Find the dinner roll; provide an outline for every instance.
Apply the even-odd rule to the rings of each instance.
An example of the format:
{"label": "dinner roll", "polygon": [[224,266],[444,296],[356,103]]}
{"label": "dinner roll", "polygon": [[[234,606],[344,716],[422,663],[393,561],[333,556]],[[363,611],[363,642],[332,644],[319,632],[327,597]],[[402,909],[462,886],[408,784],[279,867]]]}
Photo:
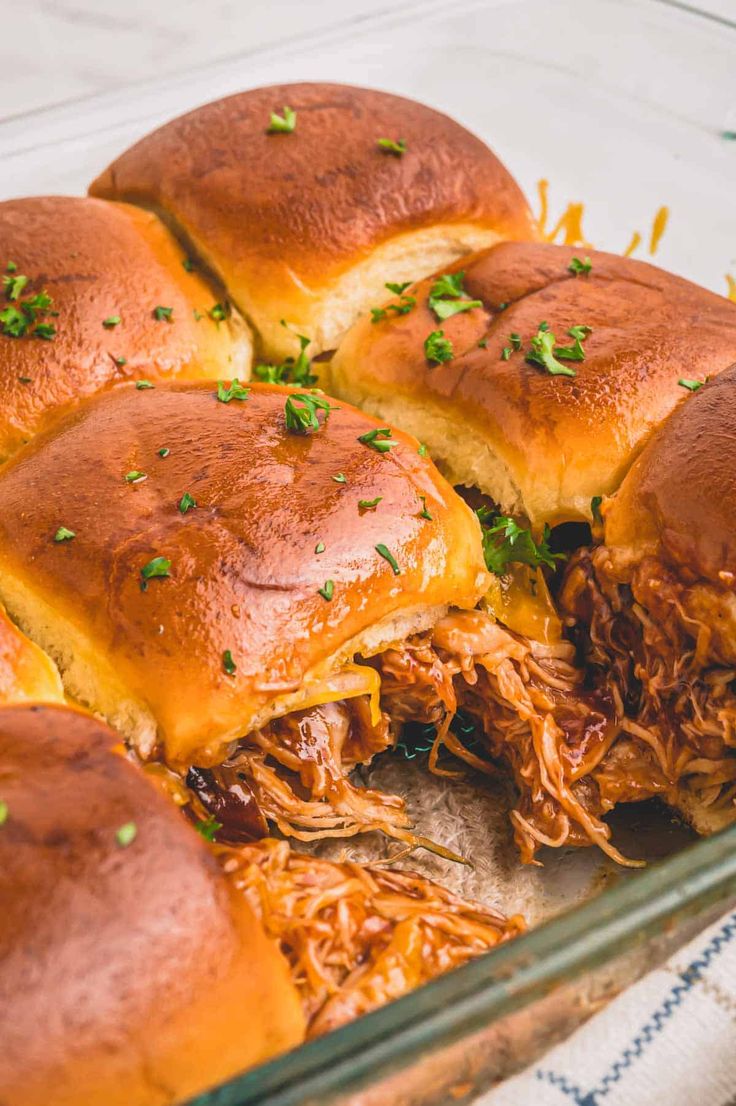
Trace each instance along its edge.
{"label": "dinner roll", "polygon": [[[687,395],[680,378],[704,381],[736,361],[736,304],[649,265],[608,254],[543,244],[506,242],[454,267],[466,271],[454,296],[448,283],[429,279],[403,293],[417,305],[403,314],[395,309],[403,302],[396,298],[375,321],[365,317],[347,334],[331,364],[330,389],[337,395],[418,435],[452,483],[477,487],[508,513],[526,516],[537,526],[591,518],[591,498],[613,492],[649,434]],[[550,366],[574,375],[554,375],[528,355],[546,344],[563,353]],[[461,307],[464,298],[481,304],[442,318],[437,316]]]}
{"label": "dinner roll", "polygon": [[242,895],[231,888],[204,842],[182,816],[121,753],[113,733],[94,719],[67,708],[30,706],[0,710],[0,796],[4,818],[0,830],[0,961],[1,1100],[11,1106],[155,1106],[181,1101],[298,1042],[304,1035],[303,1014],[286,964]]}
{"label": "dinner roll", "polygon": [[36,197],[0,203],[0,271],[4,278],[0,296],[0,461],[9,456],[37,431],[47,415],[116,383],[145,376],[154,380],[247,375],[250,368],[251,340],[244,322],[227,307],[222,293],[194,268],[160,221],[151,213],[126,205],[73,197]]}
{"label": "dinner roll", "polygon": [[[307,704],[344,698],[340,683],[318,698],[319,681],[335,677],[356,654],[370,654],[431,624],[452,605],[472,607],[488,585],[477,519],[410,438],[343,404],[327,413],[325,398],[275,386],[198,383],[139,390],[133,384],[91,399],[37,438],[0,471],[0,593],[12,617],[59,665],[69,695],[112,721],[145,757],[162,748],[169,763],[211,765],[221,760],[229,743],[271,719]],[[317,429],[295,433],[286,419],[311,407]],[[61,526],[74,537],[54,540]]]}
{"label": "dinner roll", "polygon": [[159,128],[118,158],[91,186],[92,195],[135,202],[158,212],[184,241],[222,278],[231,296],[259,335],[263,357],[281,359],[299,349],[294,334],[280,325],[282,319],[311,340],[310,354],[329,349],[360,313],[385,297],[384,282],[419,278],[501,238],[531,238],[537,233],[525,199],[507,170],[481,141],[450,118],[414,101],[377,91],[326,83],[299,83],[253,89],[204,106]]}
{"label": "dinner roll", "polygon": [[[736,506],[736,415],[733,404],[736,364],[690,395],[655,433],[627,475],[616,495],[603,505],[604,532],[601,546],[578,553],[569,566],[560,597],[572,631],[578,635],[589,670],[601,685],[608,685],[622,705],[621,735],[612,754],[626,741],[629,762],[622,765],[630,781],[639,771],[638,789],[663,796],[701,833],[710,833],[736,819],[736,697],[733,680],[736,663],[736,543],[732,532]],[[608,779],[613,776],[605,761],[601,769]],[[636,770],[633,754],[638,748],[640,767]]]}
{"label": "dinner roll", "polygon": [[8,617],[4,609],[0,606],[0,705],[13,704],[23,702],[64,702],[62,683],[57,668],[48,656],[22,633]]}

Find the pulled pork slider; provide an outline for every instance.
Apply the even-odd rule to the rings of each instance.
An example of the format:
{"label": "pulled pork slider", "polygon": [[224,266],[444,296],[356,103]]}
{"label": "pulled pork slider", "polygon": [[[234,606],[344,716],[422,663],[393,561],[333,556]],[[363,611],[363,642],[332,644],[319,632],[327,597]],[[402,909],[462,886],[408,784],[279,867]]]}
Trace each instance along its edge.
{"label": "pulled pork slider", "polygon": [[249,374],[252,348],[248,329],[214,285],[199,274],[157,217],[132,206],[71,197],[37,197],[0,203],[0,272],[4,276],[0,296],[0,461],[8,457],[38,430],[49,415],[111,385],[145,376],[155,381]]}
{"label": "pulled pork slider", "polygon": [[[478,612],[461,612],[381,658],[384,707],[391,713],[394,692],[404,704],[407,684],[423,691],[413,699],[414,717],[438,725],[438,741],[482,771],[492,771],[486,755],[511,763],[520,795],[512,817],[523,859],[531,861],[538,846],[595,843],[617,859],[590,774],[617,736],[617,710],[608,685],[589,686],[565,635],[545,578],[561,560],[547,528],[563,523],[591,523],[601,497],[615,489],[652,430],[687,396],[681,377],[701,379],[724,370],[736,357],[736,305],[649,265],[593,251],[580,257],[570,248],[507,241],[444,273],[405,289],[354,327],[340,346],[330,366],[331,391],[381,417],[394,420],[422,439],[450,481],[470,490],[483,522],[486,559],[495,579]],[[448,726],[458,708],[470,714],[485,734],[485,747],[469,749]]]}
{"label": "pulled pork slider", "polygon": [[614,498],[603,505],[604,543],[578,553],[569,566],[560,600],[601,683],[609,687],[616,703],[622,731],[606,757],[589,768],[593,794],[603,809],[617,802],[659,795],[682,813],[699,833],[709,833],[734,820],[736,810],[736,548],[732,523],[736,513],[736,366],[701,388],[702,377],[683,381],[694,392],[651,439]]}
{"label": "pulled pork slider", "polygon": [[118,158],[91,186],[92,195],[136,203],[158,212],[184,241],[219,277],[260,338],[262,356],[279,359],[298,352],[297,338],[280,320],[312,342],[310,353],[333,348],[337,339],[369,305],[385,297],[384,282],[414,280],[502,238],[531,239],[537,233],[525,199],[510,174],[483,143],[453,120],[419,103],[382,92],[334,84],[298,83],[255,89],[204,106],[159,128]]}
{"label": "pulled pork slider", "polygon": [[0,890],[3,906],[0,922],[0,1033],[4,1053],[0,1069],[0,1100],[20,1106],[163,1106],[195,1094],[299,1042],[305,1033],[302,1009],[286,963],[245,898],[231,886],[208,847],[172,804],[122,755],[114,734],[98,721],[65,707],[9,707],[0,711]]}
{"label": "pulled pork slider", "polygon": [[[58,663],[69,696],[109,719],[144,760],[159,759],[189,779],[217,820],[237,836],[263,835],[267,816],[288,834],[342,836],[372,827],[406,838],[408,819],[400,800],[353,785],[347,771],[394,743],[393,718],[379,707],[380,680],[372,658],[441,622],[451,608],[473,608],[489,585],[476,516],[422,454],[417,441],[345,405],[333,405],[320,393],[233,382],[117,389],[86,402],[31,443],[0,471],[0,592],[13,619]],[[411,713],[409,694],[401,710]]]}

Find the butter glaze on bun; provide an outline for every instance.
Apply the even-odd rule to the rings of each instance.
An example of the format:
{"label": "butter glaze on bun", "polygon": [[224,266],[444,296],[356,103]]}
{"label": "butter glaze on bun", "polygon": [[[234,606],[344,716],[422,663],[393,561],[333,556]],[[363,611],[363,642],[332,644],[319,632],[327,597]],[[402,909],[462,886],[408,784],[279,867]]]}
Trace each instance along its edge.
{"label": "butter glaze on bun", "polygon": [[[371,654],[432,624],[451,606],[473,607],[488,585],[477,519],[408,435],[392,430],[393,446],[383,453],[358,440],[382,425],[343,403],[314,434],[293,434],[285,426],[285,403],[293,390],[267,385],[253,386],[247,399],[220,403],[212,383],[160,386],[143,392],[130,385],[90,400],[29,445],[0,472],[0,589],[12,618],[58,663],[69,695],[112,721],[145,757],[160,743],[170,763],[207,765],[221,761],[228,744],[273,717],[298,708],[305,685],[337,671],[356,654]],[[141,569],[156,558],[166,558],[169,576],[142,581]],[[74,539],[59,544],[52,539],[60,524],[76,531]],[[186,492],[197,503],[183,514],[180,503]],[[320,593],[329,580],[335,590],[330,600]],[[124,478],[134,472],[147,474],[137,483]],[[374,509],[358,505],[381,497]],[[398,575],[378,545],[395,560]]]}
{"label": "butter glaze on bun", "polygon": [[[586,257],[589,251],[543,244],[506,242],[456,266],[465,270],[464,289],[484,305],[440,322],[426,303],[433,279],[407,290],[418,302],[415,310],[378,321],[361,320],[344,339],[331,365],[329,390],[375,414],[397,423],[421,438],[452,483],[478,487],[507,512],[526,516],[537,526],[591,518],[591,498],[613,492],[652,430],[688,395],[678,378],[702,380],[727,368],[736,358],[736,304],[650,265],[590,250],[591,273],[575,276],[567,269],[573,257]],[[592,327],[583,343],[585,361],[564,363],[576,372],[575,379],[552,374],[524,358],[542,322],[546,322],[560,346],[571,346],[570,326]],[[454,345],[455,358],[440,365],[428,362],[423,346],[428,333],[441,328]],[[513,349],[510,334],[521,335],[521,350]]]}
{"label": "butter glaze on bun", "polygon": [[19,1106],[161,1106],[189,1097],[302,1040],[304,1024],[297,993],[290,981],[287,966],[244,899],[232,890],[211,853],[180,812],[122,755],[112,732],[90,717],[67,708],[21,707],[0,710],[0,795],[8,810],[0,835],[0,960],[1,1101]]}
{"label": "butter glaze on bun", "polygon": [[[295,351],[296,339],[279,324],[283,318],[312,339],[311,354],[330,348],[359,314],[386,297],[384,282],[414,280],[502,238],[532,239],[537,233],[526,201],[510,174],[482,142],[450,118],[414,101],[377,91],[328,83],[298,83],[255,89],[206,105],[161,127],[118,158],[91,186],[92,195],[129,201],[157,211],[220,277],[261,338],[263,356],[280,359]],[[297,113],[292,133],[267,133],[271,112],[281,113],[285,104]],[[399,156],[378,146],[380,138],[404,139],[407,150]]]}
{"label": "butter glaze on bun", "polygon": [[[18,299],[9,301],[6,289],[0,291],[1,307],[16,306],[32,295],[45,291],[51,297],[53,314],[39,318],[57,332],[49,341],[34,337],[30,329],[20,338],[0,332],[0,461],[8,457],[41,427],[44,417],[111,385],[145,376],[155,381],[249,375],[251,346],[248,328],[235,314],[218,323],[206,314],[222,295],[197,272],[184,269],[185,254],[156,216],[131,206],[70,197],[36,197],[0,203],[0,271],[11,277],[22,275],[29,278]],[[155,318],[156,307],[172,308],[170,320]],[[8,262],[16,269],[5,272]]]}

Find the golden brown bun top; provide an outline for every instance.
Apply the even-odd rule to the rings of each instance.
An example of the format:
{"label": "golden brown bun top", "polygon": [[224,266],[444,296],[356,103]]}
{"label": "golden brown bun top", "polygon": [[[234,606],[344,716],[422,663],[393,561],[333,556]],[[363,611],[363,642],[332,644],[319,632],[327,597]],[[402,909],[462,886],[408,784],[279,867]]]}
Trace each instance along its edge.
{"label": "golden brown bun top", "polygon": [[[108,663],[127,692],[152,712],[171,760],[218,760],[224,742],[245,735],[252,719],[280,694],[296,691],[319,666],[336,667],[335,653],[356,651],[356,642],[382,619],[401,618],[418,609],[447,604],[473,606],[487,583],[476,518],[407,435],[394,431],[389,452],[377,452],[357,438],[382,426],[344,403],[315,434],[295,434],[285,428],[285,403],[292,390],[269,385],[253,386],[246,401],[219,402],[212,384],[190,384],[139,391],[132,385],[93,399],[35,441],[0,472],[0,585],[7,596],[10,579],[50,606],[88,641],[90,652]],[[153,579],[141,590],[141,569],[156,556],[170,560],[170,577]],[[57,543],[52,538],[61,524],[76,532],[73,540]],[[178,505],[187,492],[198,504],[183,514]],[[148,474],[140,483],[127,483],[125,475],[135,470]],[[399,575],[375,547],[384,545],[396,562]],[[223,658],[229,650],[237,671],[228,675]],[[379,498],[376,509],[359,508],[359,501]],[[331,600],[319,594],[329,580],[335,589]]]}
{"label": "golden brown bun top", "polygon": [[0,605],[0,706],[25,702],[64,702],[64,696],[60,676],[53,662],[35,643],[30,640],[12,623],[4,609]]}
{"label": "golden brown bun top", "polygon": [[617,495],[605,508],[605,541],[622,564],[634,563],[646,555],[664,556],[690,578],[702,577],[732,588],[736,582],[736,402],[736,364],[689,397],[652,438],[623,483]]}
{"label": "golden brown bun top", "polygon": [[[312,302],[340,275],[389,239],[442,224],[475,224],[493,229],[502,237],[528,238],[535,233],[527,202],[506,169],[480,140],[448,117],[414,101],[379,91],[328,83],[297,83],[254,89],[205,105],[159,128],[118,158],[90,187],[93,195],[127,200],[163,211],[208,258],[242,308],[268,301],[291,322],[306,326]],[[281,113],[285,104],[297,112],[296,128],[289,134],[267,134],[271,112]],[[408,147],[402,157],[385,152],[376,144],[379,138],[404,139]],[[382,280],[396,279],[389,270]]]}
{"label": "golden brown bun top", "polygon": [[[45,414],[113,384],[145,375],[155,379],[187,378],[227,374],[232,347],[229,324],[218,325],[206,315],[216,297],[202,277],[183,268],[184,253],[155,216],[130,206],[83,198],[39,197],[0,203],[0,274],[28,276],[29,280],[15,304],[44,290],[52,297],[54,315],[38,320],[54,326],[57,335],[47,342],[29,333],[17,338],[0,333],[0,461],[8,456],[37,431]],[[172,323],[154,318],[156,306],[173,307]],[[11,306],[6,291],[0,288],[0,308]],[[103,321],[119,315],[120,324],[106,328]],[[198,323],[192,315],[195,308],[204,314]],[[17,267],[14,273],[6,274],[8,261]]]}
{"label": "golden brown bun top", "polygon": [[0,831],[0,1033],[4,1054],[0,1070],[0,1100],[16,1106],[148,1106],[180,1101],[299,1041],[304,1033],[301,1011],[284,963],[243,900],[231,891],[206,845],[175,808],[116,750],[113,732],[90,717],[66,708],[28,707],[0,710],[0,795],[8,813]]}
{"label": "golden brown bun top", "polygon": [[[542,244],[501,243],[457,267],[465,270],[464,286],[470,298],[482,300],[483,307],[439,322],[426,303],[432,279],[408,290],[419,302],[412,312],[380,321],[361,320],[345,338],[333,363],[333,390],[372,411],[382,412],[426,439],[432,454],[457,482],[477,484],[505,508],[525,511],[536,525],[590,517],[590,498],[613,492],[652,429],[688,396],[677,378],[705,379],[722,371],[736,359],[736,304],[647,264],[600,252]],[[565,363],[577,372],[574,379],[554,375],[524,360],[530,341],[545,321],[562,347],[573,344],[567,329],[581,324],[593,328],[584,343],[585,361]],[[455,359],[439,365],[429,364],[422,347],[427,334],[441,328],[454,345]],[[572,258],[591,257],[591,274],[575,276],[567,270]],[[422,418],[428,413],[445,421],[433,439]],[[521,336],[522,350],[502,359],[513,332]]]}

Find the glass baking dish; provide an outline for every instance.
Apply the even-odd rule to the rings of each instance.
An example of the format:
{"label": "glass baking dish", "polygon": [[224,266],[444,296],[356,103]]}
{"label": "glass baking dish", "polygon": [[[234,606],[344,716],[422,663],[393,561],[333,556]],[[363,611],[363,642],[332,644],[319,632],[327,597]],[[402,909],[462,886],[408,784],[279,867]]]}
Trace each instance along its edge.
{"label": "glass baking dish", "polygon": [[[413,96],[451,114],[488,141],[534,199],[539,179],[549,179],[551,223],[569,200],[585,200],[584,233],[596,247],[621,252],[637,229],[643,238],[637,257],[650,258],[649,230],[655,213],[665,204],[671,216],[655,261],[722,293],[725,273],[736,274],[736,207],[732,199],[736,143],[723,137],[736,131],[734,87],[736,24],[718,15],[716,0],[702,0],[709,13],[671,0],[470,0],[450,10],[444,0],[421,0],[343,23],[173,77],[0,121],[0,199],[43,193],[83,193],[89,181],[119,152],[158,124],[204,102],[255,85],[302,79],[334,80],[379,87]],[[413,1104],[466,1101],[529,1062],[736,900],[736,827],[696,844],[660,814],[652,819],[653,830],[641,830],[642,811],[622,817],[641,821],[628,831],[653,864],[641,873],[614,872],[592,849],[545,856],[545,869],[520,874],[504,834],[503,794],[466,787],[443,813],[459,819],[472,810],[477,825],[484,810],[493,832],[473,838],[474,872],[422,861],[425,870],[472,896],[481,895],[511,913],[523,907],[533,925],[529,933],[379,1011],[241,1076],[193,1101],[192,1106],[299,1106]],[[390,758],[376,767],[372,782],[406,780],[411,794],[428,795],[424,831],[430,830],[441,786],[416,765]]]}

